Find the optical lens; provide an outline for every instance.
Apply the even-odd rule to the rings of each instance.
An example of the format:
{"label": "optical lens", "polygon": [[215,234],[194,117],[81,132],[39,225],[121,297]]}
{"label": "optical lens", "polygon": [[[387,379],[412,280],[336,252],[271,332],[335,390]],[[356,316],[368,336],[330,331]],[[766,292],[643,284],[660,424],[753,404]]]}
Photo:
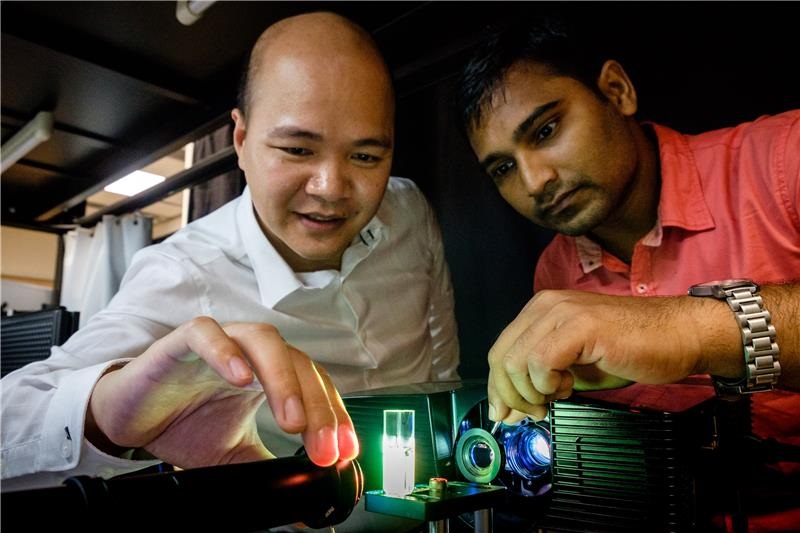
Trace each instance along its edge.
{"label": "optical lens", "polygon": [[489,483],[499,474],[501,452],[498,444],[489,432],[481,428],[473,428],[464,433],[459,439],[456,449],[456,463],[461,474],[469,481],[477,483]]}
{"label": "optical lens", "polygon": [[523,424],[516,426],[510,426],[503,431],[502,438],[505,447],[506,461],[506,468],[526,479],[531,480],[538,478],[549,471],[551,461],[549,432],[543,427],[533,424]]}
{"label": "optical lens", "polygon": [[470,452],[470,459],[474,465],[482,469],[487,468],[491,466],[495,458],[494,452],[487,442],[483,441],[477,441],[472,446]]}

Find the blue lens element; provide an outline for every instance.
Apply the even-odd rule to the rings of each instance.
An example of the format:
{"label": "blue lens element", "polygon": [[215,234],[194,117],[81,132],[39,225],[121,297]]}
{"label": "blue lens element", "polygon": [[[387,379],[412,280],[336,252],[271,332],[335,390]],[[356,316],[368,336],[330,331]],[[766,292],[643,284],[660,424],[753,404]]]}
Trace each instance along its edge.
{"label": "blue lens element", "polygon": [[551,461],[550,434],[544,426],[533,423],[524,423],[514,426],[505,426],[501,436],[501,440],[505,450],[506,468],[527,480],[534,480],[549,472]]}

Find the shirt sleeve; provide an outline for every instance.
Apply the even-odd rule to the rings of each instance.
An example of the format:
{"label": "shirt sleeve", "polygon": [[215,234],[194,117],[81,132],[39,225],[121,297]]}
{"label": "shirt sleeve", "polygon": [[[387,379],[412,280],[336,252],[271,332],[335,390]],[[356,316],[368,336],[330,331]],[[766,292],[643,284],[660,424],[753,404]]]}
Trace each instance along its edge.
{"label": "shirt sleeve", "polygon": [[2,475],[4,488],[31,488],[56,484],[73,475],[90,475],[106,477],[143,468],[158,461],[131,461],[102,453],[84,439],[83,432],[86,409],[95,383],[111,365],[139,355],[155,341],[188,319],[203,313],[199,306],[194,277],[180,262],[156,252],[140,252],[127,272],[119,290],[106,309],[95,315],[62,346],[52,348],[50,358],[32,363],[2,378]]}
{"label": "shirt sleeve", "polygon": [[797,231],[800,232],[800,112],[789,115],[794,118],[787,129],[786,136],[786,142],[781,145],[777,163],[780,194],[784,195],[784,202]]}
{"label": "shirt sleeve", "polygon": [[433,354],[431,379],[435,381],[459,380],[458,369],[460,358],[457,331],[454,308],[454,298],[448,265],[446,261],[440,228],[429,205],[425,200],[428,242],[432,259],[431,270],[430,304],[429,325],[432,338]]}

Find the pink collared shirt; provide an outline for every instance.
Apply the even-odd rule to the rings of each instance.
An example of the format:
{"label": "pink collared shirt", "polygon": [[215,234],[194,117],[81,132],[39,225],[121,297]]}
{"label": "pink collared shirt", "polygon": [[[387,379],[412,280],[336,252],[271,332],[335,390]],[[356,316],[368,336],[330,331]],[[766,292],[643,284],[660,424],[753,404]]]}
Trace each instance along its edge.
{"label": "pink collared shirt", "polygon": [[762,283],[800,280],[800,114],[798,110],[729,128],[693,136],[684,135],[664,127],[652,125],[659,140],[662,181],[657,225],[635,245],[630,266],[610,254],[589,238],[557,235],[540,257],[536,270],[534,289],[567,288],[622,295],[682,295],[693,284],[717,279],[750,278]]}
{"label": "pink collared shirt", "polygon": [[[684,295],[690,285],[717,279],[748,278],[764,283],[800,280],[800,109],[733,127],[691,136],[652,124],[658,139],[661,163],[661,192],[656,226],[635,245],[630,266],[613,256],[589,238],[557,235],[539,258],[534,279],[534,289],[576,289],[608,294],[646,296]],[[753,399],[753,429],[756,433],[800,446],[800,394],[777,391],[755,395]],[[797,525],[800,520],[800,508],[750,519],[750,531],[781,530],[787,524]],[[785,472],[800,470],[796,464],[783,464]]]}

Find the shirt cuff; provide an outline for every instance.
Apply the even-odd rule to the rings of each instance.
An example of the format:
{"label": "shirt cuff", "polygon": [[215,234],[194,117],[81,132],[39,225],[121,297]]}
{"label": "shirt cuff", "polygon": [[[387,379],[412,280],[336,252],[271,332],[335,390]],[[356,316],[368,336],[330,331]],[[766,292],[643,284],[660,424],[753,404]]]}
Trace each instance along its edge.
{"label": "shirt cuff", "polygon": [[162,461],[157,459],[147,460],[135,460],[119,457],[109,455],[101,451],[85,438],[83,438],[81,449],[80,471],[70,475],[78,475],[83,474],[97,476],[107,479],[122,474],[128,473],[162,463]]}
{"label": "shirt cuff", "polygon": [[108,477],[122,473],[137,470],[161,462],[157,460],[135,461],[109,455],[96,448],[83,435],[86,412],[94,386],[107,369],[113,366],[126,363],[131,359],[116,359],[107,362],[78,370],[64,377],[50,402],[42,433],[42,448],[39,454],[40,461],[35,470],[40,471],[61,471],[68,477],[74,475],[84,475]]}

